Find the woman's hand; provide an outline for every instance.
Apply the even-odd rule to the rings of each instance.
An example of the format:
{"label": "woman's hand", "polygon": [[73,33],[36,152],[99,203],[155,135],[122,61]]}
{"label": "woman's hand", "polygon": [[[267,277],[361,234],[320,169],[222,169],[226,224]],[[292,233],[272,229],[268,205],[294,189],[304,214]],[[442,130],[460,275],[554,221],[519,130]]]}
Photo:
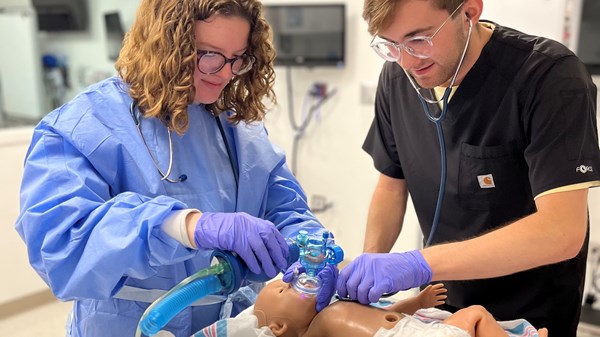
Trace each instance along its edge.
{"label": "woman's hand", "polygon": [[217,249],[235,252],[243,259],[249,269],[256,274],[260,274],[263,270],[268,277],[275,277],[279,272],[287,267],[287,257],[289,253],[289,248],[285,240],[278,230],[271,222],[242,213],[216,213],[204,212],[197,222],[194,231],[194,242],[198,248]]}

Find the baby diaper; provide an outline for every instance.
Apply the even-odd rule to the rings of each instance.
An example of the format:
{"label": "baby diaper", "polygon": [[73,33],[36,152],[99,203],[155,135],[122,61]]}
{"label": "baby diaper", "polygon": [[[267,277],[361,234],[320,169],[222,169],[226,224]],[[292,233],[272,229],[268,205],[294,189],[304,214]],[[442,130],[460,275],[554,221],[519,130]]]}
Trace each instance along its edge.
{"label": "baby diaper", "polygon": [[451,337],[470,337],[470,335],[465,331],[454,326],[444,324],[437,321],[425,323],[411,316],[406,316],[397,323],[396,326],[391,329],[384,329],[382,328],[378,330],[374,337]]}

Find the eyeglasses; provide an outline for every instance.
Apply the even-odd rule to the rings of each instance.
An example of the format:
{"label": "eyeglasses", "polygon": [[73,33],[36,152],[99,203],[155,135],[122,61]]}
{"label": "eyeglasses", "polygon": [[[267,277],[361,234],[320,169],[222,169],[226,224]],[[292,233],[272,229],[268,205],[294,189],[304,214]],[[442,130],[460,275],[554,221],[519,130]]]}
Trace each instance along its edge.
{"label": "eyeglasses", "polygon": [[385,60],[391,62],[397,62],[401,57],[401,52],[403,48],[408,54],[421,59],[427,59],[432,55],[433,47],[433,39],[449,20],[459,9],[464,3],[464,2],[457,6],[457,7],[435,31],[431,36],[417,36],[411,37],[400,43],[387,40],[376,35],[374,37],[369,46],[381,57]]}
{"label": "eyeglasses", "polygon": [[233,58],[228,58],[219,52],[202,50],[197,50],[198,59],[197,64],[198,70],[205,74],[213,74],[219,72],[227,63],[231,64],[231,70],[234,75],[241,75],[249,71],[252,67],[255,61],[255,57],[253,56],[244,54]]}

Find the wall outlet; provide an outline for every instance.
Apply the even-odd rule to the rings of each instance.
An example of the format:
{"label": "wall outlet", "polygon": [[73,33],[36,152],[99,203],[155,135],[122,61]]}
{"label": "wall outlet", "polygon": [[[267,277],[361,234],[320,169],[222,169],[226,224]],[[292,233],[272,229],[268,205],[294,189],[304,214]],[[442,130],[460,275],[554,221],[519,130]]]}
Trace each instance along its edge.
{"label": "wall outlet", "polygon": [[377,88],[377,83],[372,81],[363,81],[360,85],[360,103],[364,105],[374,105],[375,101],[376,94]]}
{"label": "wall outlet", "polygon": [[600,243],[599,243],[590,240],[588,248],[587,269],[586,273],[584,289],[584,304],[592,307],[592,308],[597,310],[600,309],[600,302],[598,299],[600,295],[597,286],[599,281],[597,280],[598,276],[598,270],[600,262]]}
{"label": "wall outlet", "polygon": [[591,241],[589,242],[588,251],[588,262],[590,263],[594,263],[599,260],[600,256],[600,243]]}
{"label": "wall outlet", "polygon": [[312,195],[310,199],[309,200],[310,207],[312,212],[315,213],[323,212],[327,210],[332,207],[333,207],[333,203],[327,200],[327,197],[326,197],[322,195]]}

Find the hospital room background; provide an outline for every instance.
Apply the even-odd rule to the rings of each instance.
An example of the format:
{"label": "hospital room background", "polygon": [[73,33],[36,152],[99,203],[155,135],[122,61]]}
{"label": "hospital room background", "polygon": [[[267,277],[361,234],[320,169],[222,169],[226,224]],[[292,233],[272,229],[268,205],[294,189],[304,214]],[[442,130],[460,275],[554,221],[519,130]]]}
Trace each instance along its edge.
{"label": "hospital room background", "polygon": [[[25,246],[13,228],[19,205],[18,196],[24,158],[35,122],[54,107],[70,99],[86,86],[115,73],[113,62],[120,46],[122,35],[132,23],[139,0],[0,0],[0,148],[0,183],[2,187],[0,219],[0,267],[3,272],[0,290],[0,335],[31,336],[20,327],[15,331],[9,328],[20,324],[18,318],[53,303],[49,290],[28,264]],[[267,115],[266,124],[272,141],[285,150],[289,164],[305,189],[311,206],[324,225],[335,234],[337,244],[344,248],[348,260],[361,253],[368,204],[378,175],[369,156],[360,148],[373,116],[373,102],[377,80],[382,61],[368,46],[371,38],[361,17],[362,0],[263,0],[264,4],[272,7],[296,5],[336,5],[330,8],[342,9],[341,16],[330,20],[314,20],[308,24],[316,35],[332,32],[343,38],[339,60],[327,64],[291,57],[276,67],[276,94],[279,102]],[[595,57],[594,82],[600,87],[600,8],[596,3],[592,22],[583,22],[581,9],[585,2],[600,2],[595,0],[484,0],[484,18],[534,34],[546,36],[562,42],[578,54],[585,53]],[[600,255],[600,189],[590,190],[589,207],[592,227],[586,293],[594,293],[595,271]],[[419,247],[421,239],[415,214],[410,212],[401,236],[394,249],[402,251]],[[51,13],[53,8],[67,8],[75,18],[67,27],[55,27],[63,22],[46,18],[43,22],[40,14]],[[67,310],[64,304],[60,309],[38,313],[45,316],[50,312],[62,323]],[[597,336],[594,323],[600,324],[592,319],[580,336]],[[64,336],[61,323],[51,331],[44,329],[44,336]],[[600,302],[597,309],[600,318]]]}

